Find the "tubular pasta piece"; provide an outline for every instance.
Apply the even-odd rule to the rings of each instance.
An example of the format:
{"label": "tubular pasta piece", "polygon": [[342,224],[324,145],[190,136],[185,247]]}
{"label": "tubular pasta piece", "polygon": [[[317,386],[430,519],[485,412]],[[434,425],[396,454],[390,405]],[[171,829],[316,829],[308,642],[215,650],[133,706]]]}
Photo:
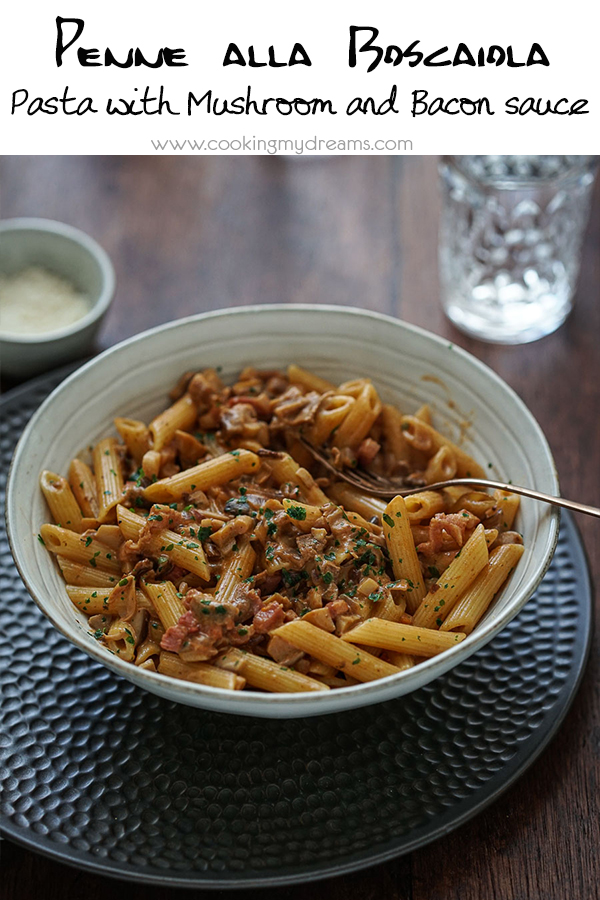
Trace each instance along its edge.
{"label": "tubular pasta piece", "polygon": [[488,562],[488,553],[483,525],[479,524],[472,534],[437,582],[438,590],[427,594],[423,599],[413,618],[414,625],[433,629],[440,626],[462,594],[469,586]]}
{"label": "tubular pasta piece", "polygon": [[302,386],[307,391],[315,391],[319,393],[323,393],[337,389],[335,385],[311,372],[295,364],[290,364],[287,368],[287,375],[290,382]]}
{"label": "tubular pasta piece", "polygon": [[69,483],[65,478],[45,470],[41,474],[40,484],[51,513],[56,523],[77,532],[81,530],[82,514]]}
{"label": "tubular pasta piece", "polygon": [[432,657],[450,648],[464,639],[466,634],[449,634],[430,629],[406,625],[381,619],[371,618],[359,624],[353,629],[342,636],[341,641],[362,644],[410,654],[416,654],[423,657]]}
{"label": "tubular pasta piece", "polygon": [[58,553],[57,560],[63,577],[67,583],[76,586],[92,586],[93,588],[104,587],[113,587],[119,579],[116,573],[107,572],[97,567],[96,568],[76,562]]}
{"label": "tubular pasta piece", "polygon": [[225,561],[222,572],[215,595],[222,604],[232,599],[236,588],[239,584],[250,576],[253,570],[256,558],[256,554],[253,548],[248,544],[234,553]]}
{"label": "tubular pasta piece", "polygon": [[289,517],[300,530],[308,533],[318,520],[322,518],[322,513],[319,507],[305,504],[285,497],[282,501],[284,508]]}
{"label": "tubular pasta piece", "polygon": [[506,544],[498,547],[491,551],[488,562],[452,610],[439,630],[448,632],[458,630],[465,633],[470,634],[489,606],[494,597],[517,564],[524,551],[523,545],[515,544]]}
{"label": "tubular pasta piece", "polygon": [[434,428],[414,416],[406,416],[402,416],[402,425],[405,438],[408,443],[417,450],[422,451],[429,457],[433,457],[442,446],[449,447],[454,453],[457,466],[457,477],[486,477],[483,469],[473,458],[454,443],[442,435]]}
{"label": "tubular pasta piece", "polygon": [[215,659],[215,666],[231,669],[241,674],[251,686],[271,692],[296,692],[329,690],[327,686],[290,668],[284,667],[268,659],[234,648],[230,648]]}
{"label": "tubular pasta piece", "polygon": [[153,440],[153,449],[158,452],[172,439],[178,430],[187,431],[194,427],[197,416],[197,409],[189,394],[184,394],[180,399],[153,419],[148,429]]}
{"label": "tubular pasta piece", "polygon": [[280,636],[294,646],[356,679],[362,682],[370,681],[395,674],[399,671],[393,666],[362,650],[350,647],[341,639],[301,619],[296,619],[270,632],[272,634]]}
{"label": "tubular pasta piece", "polygon": [[354,398],[339,394],[335,394],[324,398],[316,414],[314,422],[307,431],[307,439],[315,446],[320,446],[327,441],[335,429],[339,426],[349,413],[355,402]]}
{"label": "tubular pasta piece", "polygon": [[251,451],[242,449],[229,452],[206,461],[196,466],[149,485],[144,492],[146,499],[152,502],[170,502],[180,499],[185,493],[191,493],[196,490],[205,490],[210,487],[224,484],[252,471],[257,472],[260,465],[259,457]]}
{"label": "tubular pasta piece", "polygon": [[160,655],[158,672],[171,677],[219,688],[233,690],[242,690],[247,682],[244,677],[206,663],[200,662],[188,663],[181,660],[174,654],[163,651]]}
{"label": "tubular pasta piece", "polygon": [[283,454],[280,459],[269,461],[273,478],[281,484],[287,483],[296,484],[307,503],[316,506],[324,506],[329,502],[327,497],[307,470],[299,466],[297,462],[288,454]]}
{"label": "tubular pasta piece", "polygon": [[122,501],[124,487],[120,459],[117,449],[117,442],[115,438],[104,438],[98,442],[94,448],[93,455],[94,470],[99,507],[98,516],[99,521],[104,522],[108,520],[115,506]]}
{"label": "tubular pasta piece", "polygon": [[440,447],[428,461],[424,474],[424,479],[427,484],[432,484],[443,481],[450,480],[455,477],[457,470],[457,464],[456,457],[452,449],[449,446],[445,445]]}
{"label": "tubular pasta piece", "polygon": [[423,491],[404,498],[409,521],[411,524],[417,524],[427,519],[444,510],[444,501],[440,493],[435,491]]}
{"label": "tubular pasta piece", "polygon": [[381,517],[386,507],[385,501],[364,494],[359,490],[351,485],[342,482],[338,482],[328,487],[328,493],[333,502],[341,506],[346,510],[350,510],[361,515],[369,520],[376,515],[381,521]]}
{"label": "tubular pasta piece", "polygon": [[70,485],[78,505],[84,517],[95,518],[98,514],[98,503],[96,489],[96,482],[93,474],[89,466],[79,459],[75,457],[70,464],[68,477]]}
{"label": "tubular pasta piece", "polygon": [[181,617],[186,613],[186,609],[181,598],[177,594],[175,586],[169,581],[154,583],[142,582],[142,591],[147,595],[153,606],[165,630],[172,626],[176,625]]}
{"label": "tubular pasta piece", "polygon": [[[167,529],[156,533],[149,542],[149,554],[157,557],[163,555],[176,564],[206,581],[210,580],[210,571],[202,545],[199,540],[192,540]],[[118,524],[126,540],[137,540],[146,520],[119,504],[117,508]]]}
{"label": "tubular pasta piece", "polygon": [[51,552],[62,556],[95,569],[101,569],[107,572],[120,574],[121,570],[119,562],[112,549],[89,535],[85,536],[55,525],[43,524],[40,529],[41,536],[47,549]]}
{"label": "tubular pasta piece", "polygon": [[114,421],[115,426],[130,456],[134,459],[139,467],[142,463],[143,457],[150,448],[150,433],[148,428],[144,422],[137,420],[121,417],[117,417]]}
{"label": "tubular pasta piece", "polygon": [[347,447],[355,451],[367,435],[381,411],[382,405],[376,390],[370,381],[365,381],[354,403],[333,435],[332,444],[340,449]]}
{"label": "tubular pasta piece", "polygon": [[407,608],[410,613],[414,613],[426,592],[420,565],[412,535],[411,527],[405,500],[400,496],[396,496],[389,503],[383,516],[383,524],[385,538],[395,577],[399,580],[406,579],[409,586],[407,593]]}

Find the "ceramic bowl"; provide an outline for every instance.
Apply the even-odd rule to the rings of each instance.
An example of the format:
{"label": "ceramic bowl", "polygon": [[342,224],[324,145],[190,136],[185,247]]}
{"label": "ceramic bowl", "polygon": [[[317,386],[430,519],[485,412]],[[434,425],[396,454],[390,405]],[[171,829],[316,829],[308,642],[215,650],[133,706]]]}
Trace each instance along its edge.
{"label": "ceramic bowl", "polygon": [[0,273],[11,275],[29,266],[38,266],[46,268],[74,284],[76,288],[90,298],[90,311],[69,326],[49,332],[31,335],[0,333],[0,362],[2,374],[12,378],[27,378],[63,363],[86,356],[113,297],[115,285],[114,269],[108,256],[99,244],[81,230],[57,221],[34,218],[16,218],[0,221]]}
{"label": "ceramic bowl", "polygon": [[42,468],[66,474],[69,462],[82,448],[113,432],[113,417],[120,415],[148,420],[167,404],[167,392],[185,370],[221,366],[224,379],[232,379],[243,366],[283,367],[292,360],[335,382],[366,375],[372,379],[384,400],[398,403],[403,410],[413,411],[425,401],[432,405],[436,425],[452,438],[464,433],[464,447],[495,476],[551,493],[559,493],[551,452],[540,427],[518,396],[486,366],[448,341],[390,317],[357,310],[323,306],[266,306],[238,308],[182,319],[141,334],[101,354],[71,375],[50,395],[30,421],[16,449],[8,482],[7,517],[12,552],[22,577],[39,608],[75,646],[140,687],[178,702],[217,711],[263,717],[297,717],[323,714],[388,700],[419,688],[458,665],[500,632],[525,604],[544,575],[556,546],[559,518],[555,508],[523,499],[518,521],[527,550],[509,582],[471,635],[447,652],[399,674],[378,681],[317,694],[269,694],[250,691],[234,692],[188,683],[143,670],[115,657],[90,635],[85,616],[73,609],[54,560],[35,537],[48,514],[37,480]]}

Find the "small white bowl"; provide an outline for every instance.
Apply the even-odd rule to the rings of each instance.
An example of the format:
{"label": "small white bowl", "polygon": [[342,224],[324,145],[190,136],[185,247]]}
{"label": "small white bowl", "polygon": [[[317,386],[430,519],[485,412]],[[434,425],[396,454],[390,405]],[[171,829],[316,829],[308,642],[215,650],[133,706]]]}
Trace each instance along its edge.
{"label": "small white bowl", "polygon": [[0,273],[12,275],[29,266],[38,266],[46,268],[69,281],[90,300],[90,311],[67,327],[39,334],[11,334],[0,332],[0,366],[3,374],[15,378],[28,377],[86,354],[113,297],[115,285],[114,269],[108,256],[99,244],[81,230],[60,222],[38,218],[16,218],[0,221]]}
{"label": "small white bowl", "polygon": [[454,438],[469,420],[465,448],[495,475],[552,494],[559,491],[551,453],[541,429],[518,396],[488,368],[473,357],[439,337],[386,316],[338,307],[289,305],[239,308],[182,319],[134,337],[100,355],[67,378],[47,399],[30,421],[15,451],[7,488],[8,535],[16,564],[33,598],[55,626],[81,650],[145,689],[183,704],[232,713],[266,717],[295,717],[323,714],[383,701],[412,691],[441,676],[487,643],[518,613],[544,576],[556,546],[559,516],[550,505],[523,500],[518,522],[527,550],[507,585],[472,634],[449,651],[397,675],[373,682],[317,694],[263,694],[251,691],[235,692],[188,683],[142,670],[114,656],[91,636],[86,617],[72,606],[53,558],[35,538],[48,514],[37,480],[42,469],[65,473],[73,456],[101,437],[114,432],[112,419],[119,415],[147,420],[167,404],[167,392],[185,370],[222,366],[223,378],[232,379],[243,366],[282,367],[293,360],[336,382],[356,377],[370,376],[386,401],[397,401],[404,410],[412,411],[427,401],[433,406],[436,424]]}

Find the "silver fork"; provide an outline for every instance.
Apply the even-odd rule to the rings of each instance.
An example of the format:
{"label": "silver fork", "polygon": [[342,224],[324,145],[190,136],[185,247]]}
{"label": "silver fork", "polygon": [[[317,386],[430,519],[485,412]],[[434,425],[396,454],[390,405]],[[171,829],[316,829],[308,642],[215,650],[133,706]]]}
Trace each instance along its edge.
{"label": "silver fork", "polygon": [[509,483],[469,477],[451,479],[420,487],[408,488],[401,482],[383,478],[363,470],[359,472],[355,469],[350,471],[337,469],[323,452],[315,447],[300,435],[299,440],[303,447],[330,472],[337,478],[343,480],[365,492],[377,496],[390,498],[397,495],[408,496],[427,490],[438,490],[453,486],[464,486],[504,490],[547,503],[600,518],[600,509]]}

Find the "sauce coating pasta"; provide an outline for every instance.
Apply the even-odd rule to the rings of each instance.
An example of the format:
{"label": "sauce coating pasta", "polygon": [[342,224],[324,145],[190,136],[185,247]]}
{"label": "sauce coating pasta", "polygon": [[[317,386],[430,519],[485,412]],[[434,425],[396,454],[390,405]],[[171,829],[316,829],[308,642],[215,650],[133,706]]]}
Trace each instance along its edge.
{"label": "sauce coating pasta", "polygon": [[[171,394],[171,405],[149,423],[117,418],[118,437],[105,437],[93,448],[92,467],[80,459],[72,462],[68,479],[44,471],[40,482],[55,522],[41,527],[40,539],[58,561],[74,606],[87,615],[92,636],[112,653],[147,670],[217,688],[288,692],[329,691],[396,674],[461,642],[482,617],[523,553],[522,538],[511,528],[519,505],[516,495],[449,488],[438,492],[427,489],[445,472],[479,475],[484,471],[463,449],[435,430],[426,415],[405,415],[380,399],[374,384],[363,377],[335,386],[294,364],[285,372],[244,368],[235,384],[227,387],[214,369],[184,374]],[[361,467],[378,475],[400,477],[423,490],[409,498],[396,497],[386,504],[327,474],[298,441],[300,435],[327,451],[336,468]]]}

